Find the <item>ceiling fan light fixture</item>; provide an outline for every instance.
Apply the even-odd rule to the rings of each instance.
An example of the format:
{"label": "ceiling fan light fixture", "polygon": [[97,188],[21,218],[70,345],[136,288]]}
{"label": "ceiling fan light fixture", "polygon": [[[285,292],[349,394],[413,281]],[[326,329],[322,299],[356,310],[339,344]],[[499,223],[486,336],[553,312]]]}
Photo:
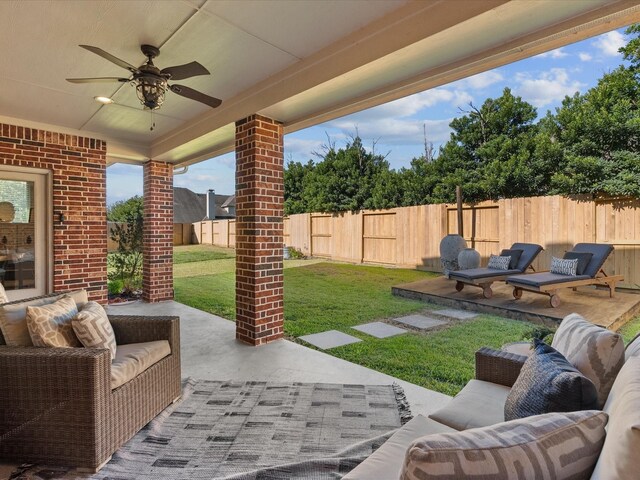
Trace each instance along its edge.
{"label": "ceiling fan light fixture", "polygon": [[160,108],[164,101],[165,95],[167,88],[167,80],[161,77],[151,76],[142,76],[137,79],[136,88],[136,93],[142,105],[147,108],[153,110]]}
{"label": "ceiling fan light fixture", "polygon": [[105,105],[114,103],[113,99],[109,98],[111,97],[99,96],[94,97],[94,99],[97,102]]}

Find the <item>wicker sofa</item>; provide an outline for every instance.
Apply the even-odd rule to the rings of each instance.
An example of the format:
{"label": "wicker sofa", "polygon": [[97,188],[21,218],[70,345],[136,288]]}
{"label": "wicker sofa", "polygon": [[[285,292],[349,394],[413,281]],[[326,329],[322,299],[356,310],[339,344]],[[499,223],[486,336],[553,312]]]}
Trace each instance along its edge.
{"label": "wicker sofa", "polygon": [[111,389],[111,362],[109,349],[72,348],[8,347],[0,333],[0,458],[6,461],[74,466],[82,470],[98,471],[117,449],[167,406],[181,396],[180,344],[179,317],[114,316],[110,315],[109,319],[114,330],[118,346],[166,339],[170,347],[170,354],[158,361],[131,380],[116,388]]}

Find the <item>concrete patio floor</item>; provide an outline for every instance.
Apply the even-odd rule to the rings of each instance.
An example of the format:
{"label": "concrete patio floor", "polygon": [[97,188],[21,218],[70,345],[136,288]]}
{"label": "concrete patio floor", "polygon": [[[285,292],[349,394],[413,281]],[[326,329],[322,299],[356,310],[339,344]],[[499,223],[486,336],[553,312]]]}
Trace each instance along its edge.
{"label": "concrete patio floor", "polygon": [[181,317],[181,337],[182,375],[200,379],[221,380],[246,380],[345,383],[376,384],[389,384],[396,382],[403,387],[414,415],[421,413],[426,415],[446,404],[451,397],[418,386],[286,340],[280,340],[260,347],[251,347],[235,340],[235,323],[174,301],[151,304],[139,302],[107,307],[108,314],[176,315]]}

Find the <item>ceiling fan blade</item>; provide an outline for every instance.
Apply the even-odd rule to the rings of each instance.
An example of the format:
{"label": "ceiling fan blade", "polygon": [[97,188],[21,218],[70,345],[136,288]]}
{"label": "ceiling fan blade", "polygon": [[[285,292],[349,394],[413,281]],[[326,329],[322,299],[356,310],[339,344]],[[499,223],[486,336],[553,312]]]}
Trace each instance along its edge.
{"label": "ceiling fan blade", "polygon": [[207,95],[185,86],[179,85],[169,85],[170,90],[175,93],[182,96],[208,105],[213,108],[218,107],[222,102],[221,100]]}
{"label": "ceiling fan blade", "polygon": [[78,84],[83,83],[109,83],[118,82],[125,83],[129,81],[129,78],[107,77],[98,77],[94,78],[75,78],[65,79],[69,82]]}
{"label": "ceiling fan blade", "polygon": [[180,80],[196,76],[203,75],[210,75],[210,72],[203,66],[199,63],[195,61],[187,64],[165,68],[161,70],[161,74],[171,74],[170,80]]}
{"label": "ceiling fan blade", "polygon": [[128,70],[133,73],[138,72],[138,67],[136,67],[123,60],[120,59],[97,47],[86,45],[79,45],[79,46],[100,56],[123,68]]}

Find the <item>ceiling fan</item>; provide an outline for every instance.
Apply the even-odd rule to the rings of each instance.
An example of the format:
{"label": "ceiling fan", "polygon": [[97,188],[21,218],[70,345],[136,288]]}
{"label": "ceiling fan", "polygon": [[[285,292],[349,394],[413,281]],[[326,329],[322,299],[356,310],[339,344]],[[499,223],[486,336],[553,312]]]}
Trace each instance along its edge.
{"label": "ceiling fan", "polygon": [[199,63],[195,61],[182,65],[165,68],[161,70],[153,64],[153,59],[160,54],[160,50],[156,47],[149,45],[141,45],[141,50],[148,60],[138,68],[120,59],[97,47],[86,45],[79,46],[100,56],[129,71],[131,74],[128,78],[120,77],[74,78],[66,79],[72,83],[107,83],[111,82],[130,83],[135,86],[137,95],[142,105],[147,109],[153,110],[161,108],[167,89],[181,96],[206,104],[213,108],[218,107],[222,102],[219,98],[212,97],[188,87],[176,84],[168,85],[169,80],[181,80],[201,75],[210,75],[209,71]]}

